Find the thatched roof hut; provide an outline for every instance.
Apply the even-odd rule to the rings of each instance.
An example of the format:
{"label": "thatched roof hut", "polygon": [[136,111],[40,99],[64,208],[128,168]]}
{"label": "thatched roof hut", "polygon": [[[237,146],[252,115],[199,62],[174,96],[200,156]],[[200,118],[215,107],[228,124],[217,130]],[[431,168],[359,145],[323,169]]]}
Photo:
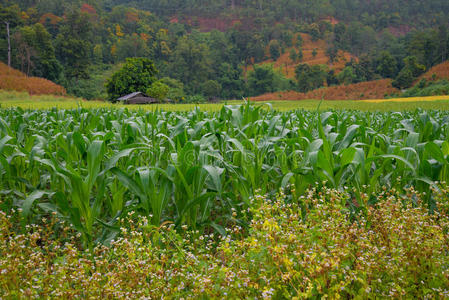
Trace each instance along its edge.
{"label": "thatched roof hut", "polygon": [[149,97],[143,93],[141,92],[135,92],[121,97],[116,100],[124,104],[147,104],[160,103],[157,99]]}

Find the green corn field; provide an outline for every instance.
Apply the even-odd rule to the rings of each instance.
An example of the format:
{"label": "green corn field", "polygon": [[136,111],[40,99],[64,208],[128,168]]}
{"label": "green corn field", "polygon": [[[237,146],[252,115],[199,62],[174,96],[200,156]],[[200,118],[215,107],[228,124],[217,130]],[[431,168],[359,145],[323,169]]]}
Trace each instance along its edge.
{"label": "green corn field", "polygon": [[401,190],[413,186],[417,191],[426,193],[426,207],[434,209],[432,192],[438,189],[438,182],[449,181],[449,112],[440,111],[388,112],[331,111],[323,112],[298,110],[289,112],[269,111],[249,105],[224,106],[219,112],[205,112],[198,110],[186,112],[149,111],[105,108],[101,109],[43,110],[0,109],[0,170],[1,210],[20,209],[26,224],[52,213],[71,224],[81,235],[86,246],[99,242],[107,243],[119,233],[118,220],[131,211],[148,218],[151,224],[157,226],[165,222],[173,222],[177,227],[186,225],[195,230],[212,230],[224,235],[228,224],[248,225],[249,218],[246,213],[255,194],[273,195],[283,188],[288,200],[301,204],[301,198],[308,188],[322,186],[347,192],[350,197],[349,208],[354,211],[366,209],[367,205],[376,202],[375,194],[385,188]]}

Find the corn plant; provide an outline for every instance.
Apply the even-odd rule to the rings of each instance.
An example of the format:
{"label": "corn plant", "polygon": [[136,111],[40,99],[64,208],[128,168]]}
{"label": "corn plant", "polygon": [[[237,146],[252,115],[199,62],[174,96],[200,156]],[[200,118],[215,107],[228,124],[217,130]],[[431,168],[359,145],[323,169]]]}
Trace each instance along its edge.
{"label": "corn plant", "polygon": [[205,112],[198,109],[187,112],[150,111],[104,108],[95,109],[45,110],[0,109],[0,207],[3,211],[19,207],[23,212],[23,222],[34,222],[51,212],[70,222],[82,235],[86,245],[109,240],[117,234],[118,226],[117,220],[133,211],[147,218],[152,225],[157,226],[169,221],[178,226],[186,225],[199,230],[216,230],[224,234],[224,227],[232,223],[246,224],[249,220],[244,212],[250,207],[252,197],[258,193],[273,195],[281,189],[290,189],[289,200],[301,202],[301,196],[311,187],[324,185],[337,190],[350,190],[356,207],[366,207],[365,194],[371,195],[385,188],[403,189],[414,186],[417,191],[426,193],[427,206],[434,209],[430,186],[436,187],[435,181],[449,181],[449,113],[441,111],[387,112],[329,111],[303,111],[279,112],[247,105],[224,106],[219,112]]}

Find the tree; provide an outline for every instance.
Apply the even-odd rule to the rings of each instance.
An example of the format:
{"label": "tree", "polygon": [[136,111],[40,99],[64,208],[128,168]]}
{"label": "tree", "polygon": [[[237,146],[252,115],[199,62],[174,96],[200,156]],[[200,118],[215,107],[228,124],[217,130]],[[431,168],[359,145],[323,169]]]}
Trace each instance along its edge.
{"label": "tree", "polygon": [[401,70],[396,78],[392,83],[393,86],[399,89],[402,89],[407,88],[411,86],[413,82],[415,77],[414,78],[412,71],[410,70],[411,69],[405,68]]}
{"label": "tree", "polygon": [[377,68],[376,70],[382,77],[387,78],[393,78],[396,76],[397,72],[397,63],[393,56],[387,51],[381,51],[380,56],[377,61]]}
{"label": "tree", "polygon": [[58,58],[62,63],[65,70],[65,74],[68,79],[89,78],[88,69],[90,62],[90,56],[92,45],[90,41],[91,37],[91,24],[88,15],[73,9],[67,16],[63,26],[61,26],[60,32],[56,38],[56,53]]}
{"label": "tree", "polygon": [[204,44],[195,42],[193,39],[183,35],[178,41],[177,45],[171,58],[170,71],[170,76],[179,80],[184,83],[185,86],[193,92],[198,92],[198,87],[209,78],[209,75],[212,71],[211,66],[212,62],[209,53],[209,48]]}
{"label": "tree", "polygon": [[320,29],[318,25],[319,24],[314,23],[312,24],[311,24],[309,28],[309,32],[312,38],[312,42],[313,40],[314,42],[321,38],[321,34]]}
{"label": "tree", "polygon": [[210,100],[219,96],[221,91],[222,87],[217,81],[213,80],[208,80],[203,84],[202,89],[204,96],[205,96]]}
{"label": "tree", "polygon": [[337,76],[337,78],[340,84],[343,84],[348,85],[354,83],[356,80],[357,79],[353,68],[350,66],[346,66]]}
{"label": "tree", "polygon": [[178,80],[172,78],[166,77],[165,77],[160,80],[160,82],[168,86],[169,90],[166,96],[167,98],[172,100],[176,102],[180,102],[184,100],[186,95],[185,95],[183,83]]}
{"label": "tree", "polygon": [[279,58],[281,53],[280,52],[280,45],[278,41],[277,40],[273,40],[269,43],[269,47],[270,55],[273,61],[275,61]]}
{"label": "tree", "polygon": [[408,88],[412,85],[414,80],[423,73],[424,73],[426,69],[425,66],[418,64],[416,56],[409,56],[404,59],[404,67],[399,73],[394,82],[392,83],[394,87],[401,89]]}
{"label": "tree", "polygon": [[332,46],[327,47],[326,51],[326,55],[329,57],[329,61],[332,65],[336,60],[338,55],[338,50],[336,46],[334,45],[330,45]]}
{"label": "tree", "polygon": [[170,89],[168,85],[159,80],[152,83],[150,87],[146,90],[147,95],[154,98],[159,100],[160,101],[164,100],[166,99]]}
{"label": "tree", "polygon": [[254,96],[263,94],[269,92],[273,91],[274,78],[275,76],[273,68],[271,65],[265,65],[259,66],[255,65],[253,71],[249,73],[248,78],[248,84],[249,92],[250,96]]}
{"label": "tree", "polygon": [[335,72],[334,70],[330,70],[328,73],[326,78],[327,86],[331,86],[336,85],[339,83],[335,74]]}
{"label": "tree", "polygon": [[119,41],[117,45],[117,55],[119,60],[122,61],[130,57],[145,57],[149,56],[150,52],[148,47],[145,42],[140,36],[136,34],[131,34],[133,35],[128,35],[121,39]]}
{"label": "tree", "polygon": [[3,7],[0,3],[0,29],[3,33],[3,28],[6,35],[7,43],[7,48],[8,66],[11,66],[12,55],[11,44],[11,29],[17,26],[22,23],[20,16],[20,9],[18,5],[14,5],[7,7]]}
{"label": "tree", "polygon": [[34,66],[34,59],[37,53],[33,46],[34,36],[33,38],[34,33],[31,27],[27,26],[22,28],[13,35],[14,44],[16,45],[16,56],[20,62],[21,71],[29,77],[31,70]]}
{"label": "tree", "polygon": [[426,71],[426,67],[423,65],[419,64],[416,57],[414,56],[409,56],[404,59],[404,61],[405,67],[403,68],[409,69],[414,77],[417,77],[424,73]]}
{"label": "tree", "polygon": [[294,63],[296,63],[298,60],[298,54],[297,52],[293,47],[290,51],[289,56],[290,60]]}
{"label": "tree", "polygon": [[298,91],[303,92],[307,92],[311,90],[316,89],[323,86],[327,79],[327,74],[328,74],[326,66],[321,65],[317,65],[311,66],[307,64],[300,64],[295,69],[297,84]]}
{"label": "tree", "polygon": [[122,68],[113,74],[111,78],[107,80],[106,87],[109,101],[114,101],[120,97],[133,92],[143,91],[147,91],[156,80],[156,76],[158,72],[151,60],[144,58],[128,58]]}
{"label": "tree", "polygon": [[221,97],[225,99],[238,99],[242,97],[244,88],[244,82],[242,78],[242,72],[241,68],[234,68],[231,64],[227,63],[223,63],[219,66],[218,73],[218,81],[222,87],[221,93]]}

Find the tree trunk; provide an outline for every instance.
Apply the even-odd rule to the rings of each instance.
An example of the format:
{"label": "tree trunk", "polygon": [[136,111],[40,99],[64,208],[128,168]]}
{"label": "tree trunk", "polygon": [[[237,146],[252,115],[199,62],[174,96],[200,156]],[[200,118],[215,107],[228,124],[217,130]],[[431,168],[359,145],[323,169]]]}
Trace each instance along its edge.
{"label": "tree trunk", "polygon": [[31,50],[27,48],[26,51],[27,67],[27,72],[26,74],[28,78],[30,74],[31,64]]}
{"label": "tree trunk", "polygon": [[8,66],[11,67],[11,51],[10,34],[10,24],[9,22],[5,22],[7,31],[8,48]]}

